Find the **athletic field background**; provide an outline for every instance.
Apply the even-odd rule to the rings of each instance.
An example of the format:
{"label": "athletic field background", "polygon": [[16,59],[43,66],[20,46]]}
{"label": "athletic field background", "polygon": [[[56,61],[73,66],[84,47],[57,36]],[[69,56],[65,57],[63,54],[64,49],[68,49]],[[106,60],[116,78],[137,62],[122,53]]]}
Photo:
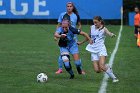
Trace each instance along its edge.
{"label": "athletic field background", "polygon": [[[82,44],[84,45],[79,46],[80,54],[81,60],[82,58],[83,68],[87,75],[78,75],[72,57],[71,58],[71,63],[76,77],[72,80],[69,79],[69,74],[63,68],[63,73],[59,75],[56,75],[55,72],[58,69],[57,60],[59,53],[59,49],[56,43],[53,38],[54,30],[55,32],[56,25],[47,25],[33,24],[35,25],[27,24],[28,25],[22,24],[13,24],[15,25],[7,24],[0,24],[0,93],[98,93],[99,88],[100,88],[103,77],[103,73],[99,74],[95,73],[92,66],[92,62],[90,60],[90,53],[84,49],[88,43]],[[140,65],[140,48],[136,48],[136,41],[133,34],[133,27],[123,26],[123,29],[119,47],[116,55],[114,60],[113,69],[120,81],[114,84],[111,79],[109,79],[107,89],[107,93],[140,93]],[[105,41],[108,52],[107,63],[109,59],[111,54],[114,49],[117,37],[113,38],[108,36]],[[48,83],[36,83],[36,75],[42,72],[48,74]],[[118,35],[120,26],[109,25],[107,26],[110,31]],[[82,30],[88,33],[90,26],[88,25],[83,25]],[[79,40],[85,39],[81,36],[79,36]]]}

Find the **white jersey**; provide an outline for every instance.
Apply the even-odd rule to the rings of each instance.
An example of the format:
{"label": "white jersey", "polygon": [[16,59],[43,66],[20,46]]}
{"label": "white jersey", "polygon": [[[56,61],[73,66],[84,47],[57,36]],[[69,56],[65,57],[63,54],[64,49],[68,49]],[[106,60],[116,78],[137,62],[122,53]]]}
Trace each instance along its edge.
{"label": "white jersey", "polygon": [[91,31],[90,36],[91,34],[91,39],[93,40],[93,44],[89,44],[87,45],[86,50],[88,50],[90,52],[96,53],[102,51],[102,50],[106,51],[105,43],[104,45],[106,35],[105,31],[105,27],[103,28],[99,28],[99,29],[94,27],[96,26],[94,25],[91,26]]}

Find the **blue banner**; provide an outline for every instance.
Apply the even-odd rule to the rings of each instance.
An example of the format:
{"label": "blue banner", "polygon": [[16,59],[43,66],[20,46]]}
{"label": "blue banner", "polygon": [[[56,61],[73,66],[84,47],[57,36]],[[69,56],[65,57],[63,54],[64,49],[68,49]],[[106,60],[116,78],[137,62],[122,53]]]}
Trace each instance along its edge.
{"label": "blue banner", "polygon": [[[66,3],[70,0],[0,0],[0,18],[17,19],[57,19],[61,13],[66,11]],[[121,12],[120,12],[122,4],[122,0],[71,0],[75,5],[80,15],[81,19],[92,19],[94,16],[99,15],[103,17],[105,19],[120,19],[121,17]]]}
{"label": "blue banner", "polygon": [[130,12],[129,15],[129,26],[134,26],[134,20],[135,12]]}

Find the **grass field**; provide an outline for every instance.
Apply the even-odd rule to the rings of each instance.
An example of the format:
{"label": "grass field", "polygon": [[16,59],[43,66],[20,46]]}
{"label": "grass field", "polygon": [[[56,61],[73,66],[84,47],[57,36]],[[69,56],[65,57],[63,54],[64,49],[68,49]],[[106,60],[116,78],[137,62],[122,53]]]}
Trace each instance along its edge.
{"label": "grass field", "polygon": [[[104,74],[96,74],[93,70],[92,64],[90,60],[90,55],[85,49],[86,43],[79,47],[80,51],[80,55],[83,62],[83,68],[86,72],[86,75],[78,75],[76,71],[75,64],[74,66],[73,60],[71,61],[75,74],[75,79],[71,80],[70,81],[68,73],[64,69],[64,73],[58,75],[54,74],[57,69],[57,59],[59,54],[59,50],[57,45],[53,38],[53,34],[55,30],[56,25],[27,25],[23,24],[15,25],[11,25],[1,24],[0,27],[0,93],[98,93],[101,83]],[[113,68],[115,72],[119,78],[120,82],[113,84],[111,80],[108,81],[107,93],[140,93],[140,65],[140,48],[136,48],[135,40],[133,36],[133,27],[125,26],[124,25],[121,40],[118,51],[115,57]],[[107,63],[110,56],[113,49],[114,49],[117,37],[113,39],[107,36],[106,43],[108,52],[108,56]],[[36,82],[36,76],[41,72],[45,72],[48,76],[48,82],[43,84]],[[117,35],[119,30],[120,26],[107,26],[109,30],[113,32]],[[82,25],[83,31],[88,32],[90,25]],[[83,39],[81,36],[79,40]]]}

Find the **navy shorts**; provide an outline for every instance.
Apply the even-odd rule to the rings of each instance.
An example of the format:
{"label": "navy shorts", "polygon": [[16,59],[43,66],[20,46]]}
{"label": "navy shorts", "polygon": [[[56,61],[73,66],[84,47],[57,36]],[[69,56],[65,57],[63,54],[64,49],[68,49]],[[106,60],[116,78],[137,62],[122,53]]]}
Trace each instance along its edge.
{"label": "navy shorts", "polygon": [[138,28],[140,28],[139,26],[135,26],[134,33],[134,34],[138,34]]}

